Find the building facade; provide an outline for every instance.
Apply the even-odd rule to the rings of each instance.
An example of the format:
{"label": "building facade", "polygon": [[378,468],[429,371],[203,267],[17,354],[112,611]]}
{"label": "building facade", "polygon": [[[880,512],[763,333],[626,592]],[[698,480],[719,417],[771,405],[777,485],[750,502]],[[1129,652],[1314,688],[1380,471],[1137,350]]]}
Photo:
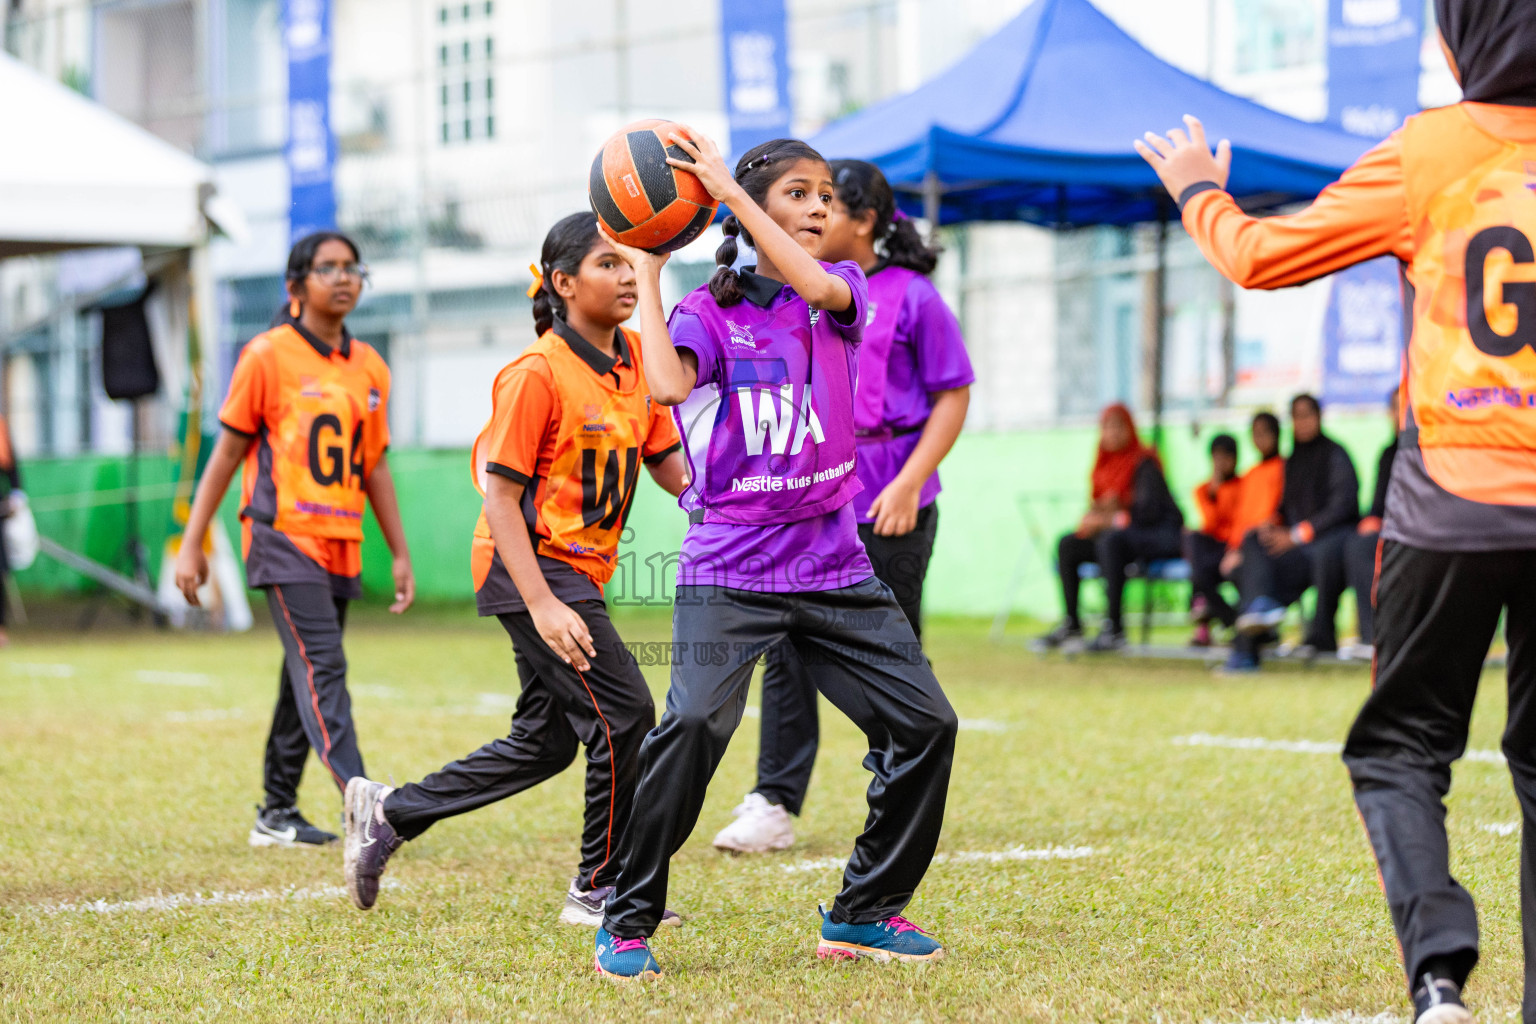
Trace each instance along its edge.
{"label": "building facade", "polygon": [[[585,207],[586,168],[603,138],[638,117],[665,117],[725,137],[717,0],[333,0],[332,122],[339,150],[335,175],[339,227],[356,238],[374,275],[352,327],[382,351],[395,372],[394,431],[398,445],[466,446],[485,419],[493,373],[534,338],[525,290],[544,230],[563,214]],[[207,348],[215,402],[244,341],[265,327],[280,304],[287,243],[286,76],[281,0],[8,0],[4,41],[9,52],[213,165],[220,191],[246,215],[244,236],[215,243],[221,330]],[[939,284],[960,313],[978,372],[969,429],[1008,431],[1080,422],[1116,398],[1144,408],[1150,393],[1152,235],[1148,229],[1082,231],[1062,236],[1015,224],[946,229]],[[1167,391],[1170,416],[1198,419],[1217,409],[1266,405],[1317,381],[1326,284],[1271,294],[1232,293],[1176,229],[1170,256]],[[131,286],[132,267],[95,255],[0,263],[0,328],[13,426],[25,454],[123,449],[127,420],[100,395],[92,315],[75,311],[77,296],[118,279]],[[801,134],[933,76],[1022,8],[1024,0],[789,0],[794,129]],[[1096,0],[1104,11],[1160,56],[1217,84],[1299,117],[1320,120],[1326,108],[1325,0]],[[708,278],[719,233],[712,231],[669,263],[668,290],[673,299]],[[1455,100],[1454,83],[1427,41],[1420,99],[1427,105]],[[171,390],[147,412],[151,439],[171,436],[181,396]],[[162,363],[186,357],[173,336],[163,344]],[[162,310],[162,334],[175,335],[175,310]]]}

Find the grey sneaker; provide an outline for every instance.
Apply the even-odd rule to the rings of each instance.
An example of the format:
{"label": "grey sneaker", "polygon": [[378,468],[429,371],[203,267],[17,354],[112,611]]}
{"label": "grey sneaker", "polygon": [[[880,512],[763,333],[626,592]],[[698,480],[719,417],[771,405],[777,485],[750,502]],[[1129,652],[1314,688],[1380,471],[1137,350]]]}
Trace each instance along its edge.
{"label": "grey sneaker", "polygon": [[248,837],[249,845],[256,848],[269,847],[300,848],[316,849],[336,842],[339,837],[314,826],[294,807],[277,808],[258,808],[258,815]]}
{"label": "grey sneaker", "polygon": [[1126,648],[1128,642],[1124,630],[1117,630],[1106,625],[1084,649],[1089,653],[1110,653],[1122,651]]}
{"label": "grey sneaker", "polygon": [[349,780],[344,797],[345,819],[344,874],[349,895],[357,908],[370,910],[376,902],[380,880],[389,857],[405,842],[387,821],[381,822],[375,807],[393,788],[359,776]]}
{"label": "grey sneaker", "polygon": [[[588,890],[578,888],[577,881],[573,880],[566,895],[564,906],[559,918],[562,923],[578,926],[596,927],[602,924],[606,906],[614,891],[614,886],[603,886]],[[660,926],[675,927],[682,925],[681,916],[669,909],[664,909],[660,922]]]}
{"label": "grey sneaker", "polygon": [[1060,650],[1068,654],[1075,654],[1083,651],[1084,637],[1081,627],[1064,621],[1048,633],[1036,638],[1029,646],[1037,652]]}

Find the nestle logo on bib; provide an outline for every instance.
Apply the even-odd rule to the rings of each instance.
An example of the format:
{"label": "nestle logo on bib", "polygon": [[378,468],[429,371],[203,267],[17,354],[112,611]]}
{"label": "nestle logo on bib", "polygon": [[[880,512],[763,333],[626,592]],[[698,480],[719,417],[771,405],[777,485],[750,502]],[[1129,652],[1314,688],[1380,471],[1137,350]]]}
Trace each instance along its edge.
{"label": "nestle logo on bib", "polygon": [[370,387],[368,394],[367,405],[369,413],[377,411],[381,403],[381,393],[379,389],[375,387]]}
{"label": "nestle logo on bib", "polygon": [[612,425],[602,420],[603,410],[600,405],[593,403],[584,403],[583,408],[583,415],[586,421],[582,428],[582,433],[608,433],[612,431]]}
{"label": "nestle logo on bib", "polygon": [[728,332],[727,343],[733,345],[748,347],[756,350],[757,344],[749,327],[742,326],[730,321],[725,321]]}

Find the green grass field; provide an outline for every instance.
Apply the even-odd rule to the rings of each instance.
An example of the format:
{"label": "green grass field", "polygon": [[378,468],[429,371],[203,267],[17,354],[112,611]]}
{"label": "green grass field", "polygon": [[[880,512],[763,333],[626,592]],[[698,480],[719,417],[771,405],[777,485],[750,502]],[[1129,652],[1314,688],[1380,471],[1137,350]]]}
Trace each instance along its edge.
{"label": "green grass field", "polygon": [[[363,915],[342,896],[340,851],[251,850],[246,844],[279,651],[267,625],[239,638],[122,632],[25,637],[0,659],[0,1012],[9,1020],[707,1020],[1223,1022],[1405,1020],[1395,941],[1340,763],[1323,748],[1219,745],[1233,738],[1337,744],[1369,684],[1362,670],[1275,671],[1234,683],[1181,663],[1040,660],[1016,645],[989,645],[982,624],[935,621],[929,645],[936,669],[963,720],[941,853],[908,914],[947,940],[949,959],[925,966],[822,963],[815,958],[816,905],[838,891],[839,867],[864,816],[861,736],[824,704],[822,753],[795,849],[760,859],[726,859],[708,845],[752,780],[757,722],[747,719],[715,779],[700,827],[676,859],[669,902],[687,921],[654,942],[667,976],[655,986],[620,989],[593,976],[590,932],[556,923],[579,832],[580,767],[521,797],[441,824],[396,855],[378,909]],[[398,622],[359,613],[348,636],[356,715],[371,775],[405,782],[503,732],[517,688],[507,642],[496,624],[441,611]],[[1520,973],[1516,806],[1502,765],[1470,760],[1459,766],[1449,814],[1456,873],[1480,901],[1485,945],[1469,996],[1482,1021],[1516,1016]],[[1503,685],[1489,674],[1470,746],[1496,750],[1504,713]],[[338,797],[312,759],[300,805],[322,826],[337,821]],[[665,639],[665,618],[621,619],[627,639]],[[666,670],[646,669],[660,705]]]}

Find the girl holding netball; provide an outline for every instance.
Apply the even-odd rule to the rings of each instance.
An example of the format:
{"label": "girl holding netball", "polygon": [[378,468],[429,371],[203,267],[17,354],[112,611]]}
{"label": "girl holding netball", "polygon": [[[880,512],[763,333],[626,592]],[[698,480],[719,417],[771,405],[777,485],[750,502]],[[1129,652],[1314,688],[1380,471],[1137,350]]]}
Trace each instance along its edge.
{"label": "girl holding netball", "polygon": [[[651,400],[638,337],[622,328],[637,304],[636,274],[627,261],[600,236],[591,211],[559,220],[544,241],[532,298],[537,340],[496,376],[491,420],[474,445],[472,470],[485,502],[471,548],[479,614],[496,616],[511,638],[522,690],[508,735],[399,790],[359,777],[347,788],[345,878],[355,905],[372,908],[389,855],[438,821],[506,798],[563,772],[584,744],[587,764],[585,821],[577,876],[570,885],[560,920],[575,925],[598,925],[618,871],[620,841],[631,814],[641,742],[656,722],[653,701],[639,667],[610,622],[601,588],[613,576],[616,552],[643,463],[659,484],[676,497],[685,485],[679,439],[669,413]],[[678,915],[664,912],[660,923],[680,924]]]}
{"label": "girl holding netball", "polygon": [[[835,193],[831,169],[816,151],[799,140],[774,140],[747,151],[731,175],[713,143],[690,130],[670,136],[683,155],[668,162],[693,173],[730,210],[715,276],[664,317],[659,278],[666,256],[616,246],[638,271],[642,347],[654,398],[676,410],[691,480],[680,501],[690,517],[678,571],[673,647],[684,655],[673,664],[666,713],[642,746],[640,776],[617,885],[595,943],[597,971],[619,979],[654,978],[661,972],[647,945],[664,907],[670,858],[695,826],[708,783],[742,715],[754,664],[767,649],[787,640],[806,663],[816,686],[863,730],[870,744],[869,817],[845,870],[843,889],[822,919],[818,955],[928,960],[943,956],[942,945],[901,916],[932,859],[941,827],[958,722],[890,588],[875,577],[857,530],[854,399],[857,353],[868,311],[866,275],[855,261],[829,265],[818,261]],[[734,272],[738,235],[757,251],[757,266]]]}
{"label": "girl holding netball", "polygon": [[[820,255],[825,262],[856,261],[868,276],[869,302],[863,340],[858,349],[858,387],[854,409],[858,478],[864,490],[853,499],[858,531],[877,577],[890,587],[920,642],[922,591],[938,525],[939,464],[951,448],[963,426],[974,376],[957,320],[927,276],[935,269],[939,252],[924,241],[912,220],[897,209],[892,189],[877,166],[861,160],[837,160],[830,164],[835,190]],[[781,644],[768,655],[764,679],[757,785],[736,810],[736,819],[714,838],[715,847],[745,854],[789,847],[795,838],[790,816],[800,814],[819,744],[816,686],[790,644]]]}
{"label": "girl holding netball", "polygon": [[286,277],[290,302],[270,330],[249,342],[241,353],[219,419],[224,428],[198,486],[176,562],[175,581],[190,605],[199,605],[197,590],[208,579],[205,533],[237,469],[243,467],[241,518],[248,584],[264,591],[285,653],[278,698],[266,748],[264,777],[266,800],[248,837],[252,846],[319,846],[338,838],[310,824],[296,808],[297,791],[309,749],[313,749],[339,789],[365,774],[352,720],[342,633],[348,602],[360,597],[362,518],[369,501],[394,558],[395,613],[405,612],[414,599],[414,577],[387,460],[390,371],[374,349],[349,335],[344,320],[358,302],[367,274],[355,245],[341,233],[321,232],[302,238],[290,252]]}

